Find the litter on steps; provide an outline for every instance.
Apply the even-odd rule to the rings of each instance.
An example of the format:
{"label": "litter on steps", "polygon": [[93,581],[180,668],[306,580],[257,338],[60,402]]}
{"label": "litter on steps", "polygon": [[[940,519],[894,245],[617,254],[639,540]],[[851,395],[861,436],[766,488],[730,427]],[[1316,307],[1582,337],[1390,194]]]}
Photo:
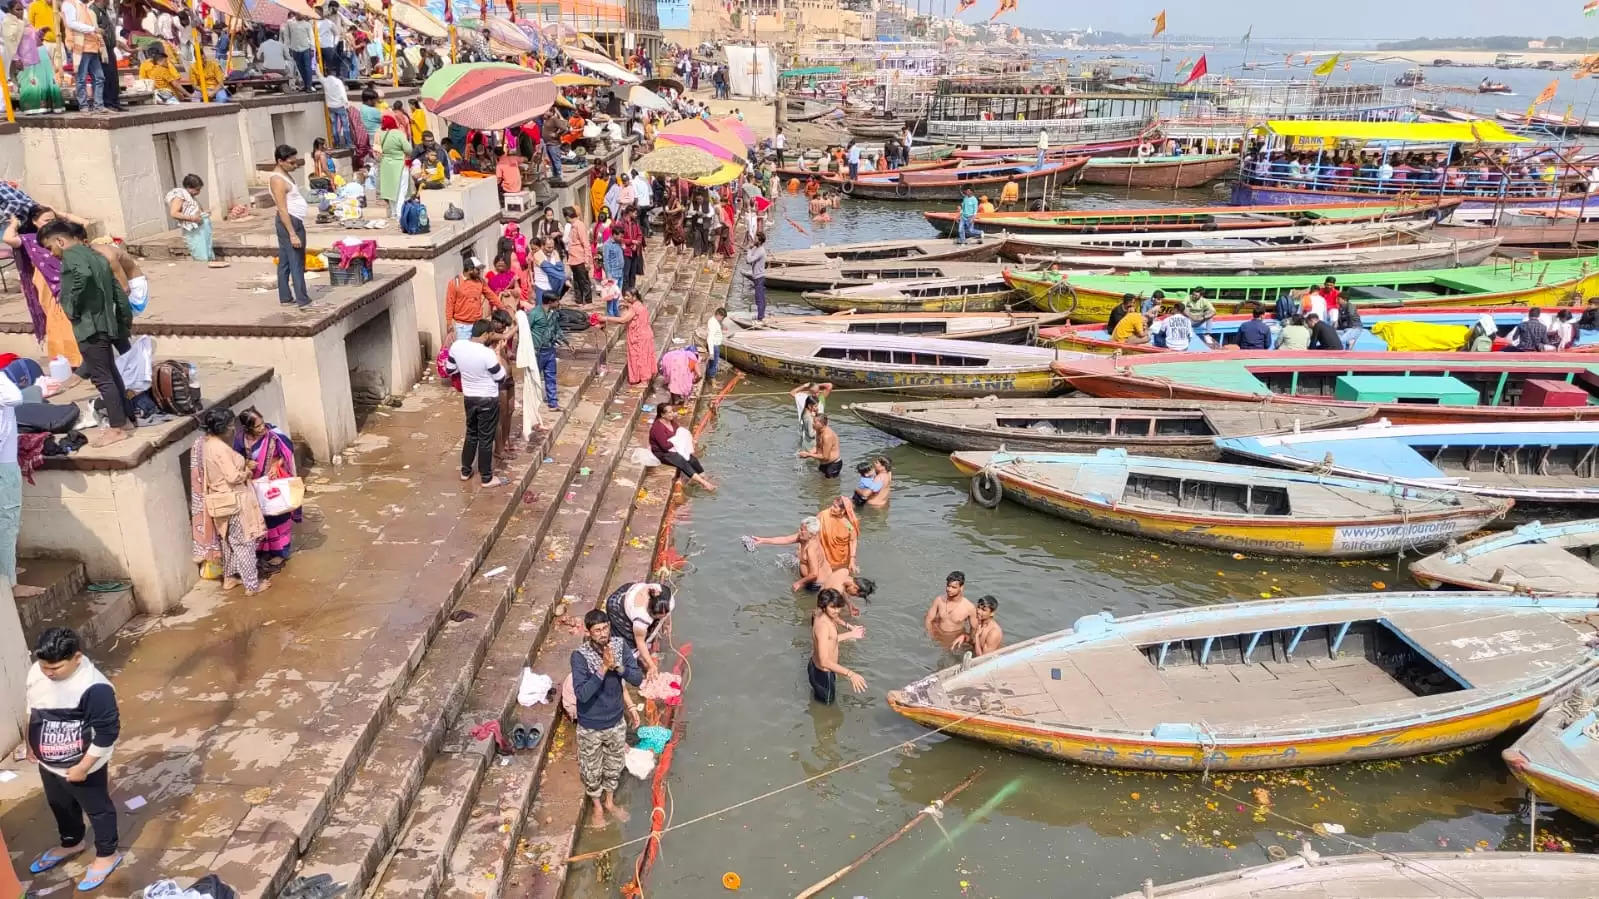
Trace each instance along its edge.
{"label": "litter on steps", "polygon": [[554,683],[551,677],[533,672],[530,667],[523,667],[518,697],[519,704],[524,707],[529,707],[550,701],[553,691]]}

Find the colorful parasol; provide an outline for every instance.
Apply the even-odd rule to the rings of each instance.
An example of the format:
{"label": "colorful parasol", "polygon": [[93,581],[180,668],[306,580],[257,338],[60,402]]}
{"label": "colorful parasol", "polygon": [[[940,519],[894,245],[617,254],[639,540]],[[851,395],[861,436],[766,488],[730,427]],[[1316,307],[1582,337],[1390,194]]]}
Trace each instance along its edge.
{"label": "colorful parasol", "polygon": [[697,179],[692,179],[692,183],[705,187],[716,187],[730,182],[741,176],[744,170],[744,166],[729,161],[711,175]]}
{"label": "colorful parasol", "polygon": [[737,136],[745,148],[754,148],[759,142],[752,130],[735,117],[729,116],[711,121],[712,126],[718,130],[730,132]]}
{"label": "colorful parasol", "polygon": [[648,173],[690,179],[708,176],[718,172],[724,164],[722,160],[703,150],[695,147],[667,145],[638,158],[634,164],[637,169]]}
{"label": "colorful parasol", "polygon": [[590,87],[607,86],[611,83],[603,79],[571,72],[559,72],[552,77],[557,87]]}
{"label": "colorful parasol", "polygon": [[462,19],[458,24],[458,28],[473,31],[478,31],[487,35],[491,52],[502,55],[511,55],[534,52],[538,45],[523,30],[507,20],[491,14],[485,19],[474,18]]}
{"label": "colorful parasol", "polygon": [[[391,7],[396,25],[407,29],[427,38],[442,39],[448,37],[448,28],[444,22],[422,7],[402,0],[393,0]],[[367,10],[380,15],[385,15],[385,9],[381,0],[363,0]]]}
{"label": "colorful parasol", "polygon": [[557,98],[557,90],[552,79],[515,64],[480,62],[448,65],[431,75],[421,88],[421,102],[427,110],[448,121],[473,129],[494,130],[513,127],[535,119],[553,106]]}
{"label": "colorful parasol", "polygon": [[746,148],[741,139],[730,131],[717,128],[699,119],[686,119],[669,125],[661,129],[656,138],[657,145],[662,143],[698,147],[724,160],[741,164],[746,154]]}

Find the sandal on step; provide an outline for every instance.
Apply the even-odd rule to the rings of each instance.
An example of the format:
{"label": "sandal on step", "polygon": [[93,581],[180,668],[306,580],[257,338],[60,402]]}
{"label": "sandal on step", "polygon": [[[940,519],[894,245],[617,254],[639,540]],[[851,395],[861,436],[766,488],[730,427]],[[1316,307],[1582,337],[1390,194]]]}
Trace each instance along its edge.
{"label": "sandal on step", "polygon": [[347,885],[334,882],[332,875],[324,873],[308,877],[297,877],[286,886],[280,895],[280,899],[330,899],[344,892]]}
{"label": "sandal on step", "polygon": [[109,868],[98,874],[94,873],[92,869],[86,873],[83,879],[77,885],[77,891],[86,892],[94,890],[100,887],[122,862],[125,855],[118,853]]}
{"label": "sandal on step", "polygon": [[83,852],[86,844],[80,844],[65,855],[52,855],[59,847],[55,847],[40,854],[29,866],[29,872],[33,874],[40,874],[46,872],[75,857]]}

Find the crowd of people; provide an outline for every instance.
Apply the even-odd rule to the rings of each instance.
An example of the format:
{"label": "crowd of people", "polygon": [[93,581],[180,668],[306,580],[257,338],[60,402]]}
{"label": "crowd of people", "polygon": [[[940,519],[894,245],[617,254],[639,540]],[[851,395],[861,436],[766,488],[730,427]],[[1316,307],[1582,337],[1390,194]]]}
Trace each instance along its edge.
{"label": "crowd of people", "polygon": [[1468,159],[1447,158],[1443,152],[1288,152],[1271,154],[1256,145],[1244,158],[1244,177],[1253,183],[1312,189],[1386,193],[1413,192],[1533,197],[1599,191],[1599,179],[1590,172],[1576,172],[1565,161],[1546,156],[1518,159],[1502,154],[1493,158],[1483,155]]}

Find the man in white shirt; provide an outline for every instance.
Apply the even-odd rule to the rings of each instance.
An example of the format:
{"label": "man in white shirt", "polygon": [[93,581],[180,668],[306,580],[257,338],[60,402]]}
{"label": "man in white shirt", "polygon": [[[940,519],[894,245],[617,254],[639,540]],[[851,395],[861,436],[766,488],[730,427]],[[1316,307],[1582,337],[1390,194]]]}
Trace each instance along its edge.
{"label": "man in white shirt", "polygon": [[334,147],[347,147],[353,144],[349,115],[350,111],[347,90],[342,81],[330,70],[323,76],[323,86],[325,94],[325,103],[328,110],[332,127]]}
{"label": "man in white shirt", "polygon": [[776,159],[777,165],[781,167],[785,165],[786,136],[781,129],[778,129],[772,139],[772,145]]}
{"label": "man in white shirt", "polygon": [[637,212],[637,217],[643,236],[648,239],[651,235],[649,216],[653,206],[653,187],[649,176],[635,169],[633,173],[631,183],[634,189]]}
{"label": "man in white shirt", "polygon": [[317,82],[316,63],[314,46],[315,36],[313,27],[310,21],[291,12],[281,31],[284,43],[300,76],[302,91],[314,90]]}
{"label": "man in white shirt", "polygon": [[1037,144],[1037,160],[1036,167],[1040,169],[1044,167],[1045,162],[1050,146],[1049,135],[1047,129],[1040,128]]}
{"label": "man in white shirt", "polygon": [[285,44],[274,35],[265,39],[258,45],[254,60],[257,70],[265,74],[276,74],[287,77],[294,65],[292,58]]}
{"label": "man in white shirt", "polygon": [[713,379],[718,371],[722,348],[725,341],[724,323],[727,315],[725,308],[718,307],[707,321],[706,327],[709,362],[706,369],[705,377],[707,381]]}
{"label": "man in white shirt", "polygon": [[852,140],[848,146],[847,155],[847,159],[849,170],[849,176],[851,180],[857,179],[859,174],[862,152],[860,144]]}
{"label": "man in white shirt", "polygon": [[471,480],[475,458],[482,485],[487,488],[500,487],[506,482],[493,474],[493,449],[498,427],[500,382],[508,376],[497,352],[485,344],[493,331],[492,323],[486,318],[473,324],[470,339],[453,341],[446,356],[445,371],[449,376],[459,376],[465,407],[465,437],[461,460],[461,480]]}
{"label": "man in white shirt", "polygon": [[342,73],[345,69],[340,51],[342,32],[338,3],[330,1],[323,9],[323,18],[316,23],[317,40],[321,50],[321,57],[324,78],[330,74]]}

